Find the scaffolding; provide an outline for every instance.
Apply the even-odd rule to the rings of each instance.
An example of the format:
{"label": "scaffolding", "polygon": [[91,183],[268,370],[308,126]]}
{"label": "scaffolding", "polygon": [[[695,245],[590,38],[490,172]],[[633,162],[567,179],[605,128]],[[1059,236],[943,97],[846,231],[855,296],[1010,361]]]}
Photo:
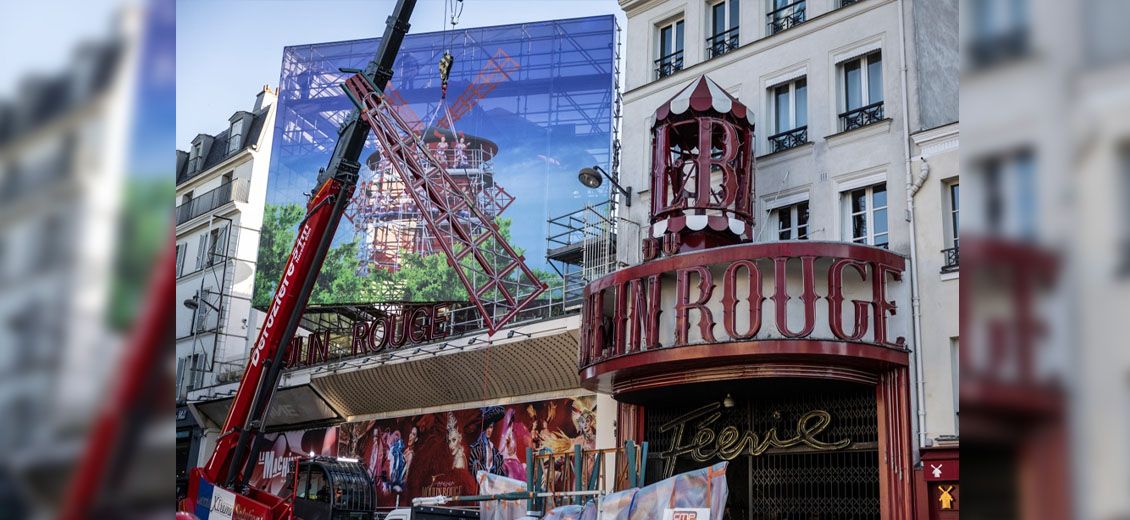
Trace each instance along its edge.
{"label": "scaffolding", "polygon": [[[359,184],[346,215],[360,239],[359,250],[363,275],[367,275],[370,269],[383,269],[390,272],[398,270],[405,254],[429,255],[441,251],[437,239],[428,229],[418,207],[414,202],[404,183],[382,152],[373,152],[367,160],[368,173]],[[498,146],[489,140],[435,127],[431,127],[422,132],[424,145],[448,172],[463,192],[475,198],[492,221],[503,213],[515,199],[494,178],[492,162],[498,151]],[[425,168],[431,167],[429,158],[421,153],[418,159]]]}
{"label": "scaffolding", "polygon": [[[514,221],[515,245],[534,269],[549,267],[541,237],[531,238],[530,224],[607,198],[607,188],[586,192],[573,181],[577,168],[599,164],[618,172],[618,161],[614,160],[619,123],[619,31],[611,15],[407,35],[394,66],[394,76],[385,92],[396,112],[465,193],[473,195],[488,221],[503,216]],[[355,107],[340,89],[347,76],[341,69],[364,68],[380,42],[377,38],[293,46],[284,49],[268,202],[274,204],[305,203],[312,176],[336,144],[339,129]],[[336,243],[357,241],[360,276],[368,276],[378,269],[396,273],[408,254],[426,255],[439,251],[437,240],[424,224],[425,216],[409,202],[413,195],[384,160],[375,135],[370,135],[364,153],[370,157],[346,216],[352,225],[339,227]],[[334,297],[391,300],[404,298],[403,291],[389,283],[357,295],[338,295]],[[443,98],[436,63],[446,50],[454,54],[447,99]],[[559,307],[560,297],[547,294],[538,307]],[[564,281],[542,280],[557,288]],[[447,117],[426,117],[442,111]]]}
{"label": "scaffolding", "polygon": [[547,259],[550,265],[563,280],[562,288],[563,298],[567,307],[579,306],[582,301],[584,287],[592,281],[612,272],[616,267],[616,233],[615,204],[612,200],[583,208],[548,220],[547,235]]}

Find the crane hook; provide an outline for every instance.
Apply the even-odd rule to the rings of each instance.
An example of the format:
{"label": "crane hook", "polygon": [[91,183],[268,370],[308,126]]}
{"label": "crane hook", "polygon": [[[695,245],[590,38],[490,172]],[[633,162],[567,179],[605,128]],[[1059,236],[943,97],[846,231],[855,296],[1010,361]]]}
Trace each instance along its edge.
{"label": "crane hook", "polygon": [[441,80],[441,87],[442,97],[446,98],[449,76],[454,60],[453,56],[450,52],[445,51],[438,64]]}

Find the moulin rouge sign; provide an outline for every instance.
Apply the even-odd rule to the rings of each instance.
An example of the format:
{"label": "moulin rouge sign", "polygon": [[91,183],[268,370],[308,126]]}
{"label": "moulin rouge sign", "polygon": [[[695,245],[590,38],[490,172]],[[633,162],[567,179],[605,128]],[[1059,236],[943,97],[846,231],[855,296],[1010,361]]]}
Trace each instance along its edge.
{"label": "moulin rouge sign", "polygon": [[[445,338],[449,333],[449,315],[452,303],[448,302],[405,303],[367,304],[363,310],[373,319],[353,321],[347,328],[325,328],[314,330],[307,336],[295,336],[288,349],[285,366],[289,367],[310,366],[353,356],[376,354],[397,350],[409,345],[428,343]],[[308,309],[308,314],[314,310]]]}
{"label": "moulin rouge sign", "polygon": [[884,249],[850,243],[802,241],[753,244],[753,113],[711,80],[702,75],[657,109],[653,128],[649,225],[642,243],[644,263],[618,271],[588,285],[585,290],[580,364],[583,368],[612,357],[665,347],[774,339],[816,339],[866,343],[903,349],[905,339],[892,336],[891,322],[897,306],[888,293],[888,281],[899,280],[905,267],[904,258]]}
{"label": "moulin rouge sign", "polygon": [[582,367],[609,357],[660,348],[697,344],[770,339],[796,339],[815,338],[853,342],[863,342],[902,349],[906,339],[891,335],[891,321],[898,307],[889,293],[888,282],[900,280],[905,264],[903,257],[885,250],[856,244],[799,241],[761,244],[742,244],[663,258],[617,272],[586,286],[581,359]]}

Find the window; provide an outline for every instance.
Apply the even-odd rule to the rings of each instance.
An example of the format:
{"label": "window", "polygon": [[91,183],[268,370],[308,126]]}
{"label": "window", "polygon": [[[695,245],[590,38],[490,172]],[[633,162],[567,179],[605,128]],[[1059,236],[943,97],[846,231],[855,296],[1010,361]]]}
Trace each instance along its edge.
{"label": "window", "polygon": [[64,235],[64,222],[62,217],[56,214],[48,217],[41,225],[39,246],[35,262],[36,269],[47,270],[57,266],[63,261],[66,254],[67,239]]}
{"label": "window", "polygon": [[944,260],[942,272],[958,270],[959,262],[959,188],[958,182],[951,182],[944,185],[945,191],[945,217],[944,228],[946,235],[946,244],[947,248],[943,250]]}
{"label": "window", "polygon": [[786,84],[777,86],[771,89],[772,99],[772,114],[774,133],[769,138],[771,152],[777,152],[807,143],[807,85],[806,78],[801,78]]}
{"label": "window", "polygon": [[229,131],[227,154],[229,155],[239,150],[242,145],[242,118],[231,124]]}
{"label": "window", "polygon": [[967,50],[972,63],[977,67],[987,67],[1024,56],[1029,50],[1028,12],[1027,0],[971,0],[968,12],[970,17],[969,24],[972,29],[972,37]]}
{"label": "window", "polygon": [[767,16],[768,20],[768,33],[772,35],[795,26],[805,21],[806,17],[806,2],[803,0],[796,1],[788,0],[770,0],[770,11]]}
{"label": "window", "polygon": [[[954,412],[956,416],[959,414],[960,394],[960,345],[959,337],[950,337],[951,388]],[[959,423],[955,416],[955,429]]]}
{"label": "window", "polygon": [[845,234],[855,243],[872,245],[887,248],[889,240],[887,208],[887,193],[885,183],[858,189],[846,193],[846,206],[848,217],[846,221],[848,228]]}
{"label": "window", "polygon": [[192,156],[193,165],[192,166],[192,171],[197,172],[202,170],[204,162],[202,142],[198,142],[193,145]]}
{"label": "window", "polygon": [[226,260],[226,249],[227,227],[222,227],[210,231],[208,240],[210,245],[209,246],[206,265],[211,266]]}
{"label": "window", "polygon": [[307,498],[308,494],[308,485],[310,478],[310,466],[305,466],[300,469],[298,477],[297,490],[296,498]]}
{"label": "window", "polygon": [[1124,276],[1130,275],[1130,142],[1121,149],[1121,170],[1118,181],[1121,195],[1118,199],[1118,205],[1122,207],[1122,225],[1120,231],[1122,239],[1121,246],[1121,265],[1120,274]]}
{"label": "window", "polygon": [[989,234],[1024,239],[1034,239],[1036,234],[1036,211],[1037,199],[1035,181],[1035,157],[1031,151],[1026,149],[992,157],[983,161],[984,203],[985,218]]}
{"label": "window", "polygon": [[841,8],[849,6],[858,2],[862,0],[839,0],[839,7]]}
{"label": "window", "polygon": [[739,47],[739,8],[740,0],[724,0],[714,4],[710,7],[711,23],[710,37],[706,39],[707,59],[722,55]]}
{"label": "window", "polygon": [[309,485],[306,498],[310,500],[324,502],[329,502],[330,490],[324,471],[319,467],[312,465],[309,480]]}
{"label": "window", "polygon": [[778,240],[806,240],[809,238],[808,233],[809,205],[808,201],[803,201],[798,203],[776,209],[773,212],[777,222],[778,236]]}
{"label": "window", "polygon": [[185,258],[187,249],[187,243],[176,243],[176,265],[175,269],[176,277],[179,277],[183,275]]}
{"label": "window", "polygon": [[199,236],[197,247],[197,253],[195,265],[195,269],[198,270],[204,267],[207,254],[208,236],[203,234]]}
{"label": "window", "polygon": [[840,115],[842,132],[878,122],[884,118],[882,80],[882,66],[881,53],[876,51],[866,55],[845,61],[840,65],[843,97],[841,102],[844,110]]}
{"label": "window", "polygon": [[683,69],[684,25],[682,19],[663,26],[659,28],[658,58],[655,62],[657,79],[671,75]]}

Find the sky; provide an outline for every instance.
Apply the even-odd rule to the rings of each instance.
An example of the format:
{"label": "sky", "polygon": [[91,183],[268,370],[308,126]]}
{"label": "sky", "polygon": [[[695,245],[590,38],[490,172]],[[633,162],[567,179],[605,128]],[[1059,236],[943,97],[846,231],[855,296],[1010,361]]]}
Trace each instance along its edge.
{"label": "sky", "polygon": [[[4,50],[3,65],[0,69],[0,99],[10,99],[24,77],[30,74],[55,75],[69,64],[76,42],[102,39],[112,34],[114,26],[114,15],[125,2],[121,0],[85,0],[80,2],[67,2],[63,5],[56,1],[38,2],[0,2],[0,49]],[[34,42],[33,51],[27,51],[29,42]]]}
{"label": "sky", "polygon": [[[179,149],[187,149],[190,142],[199,133],[215,134],[223,130],[233,111],[251,108],[256,93],[265,85],[278,86],[283,48],[289,45],[378,37],[383,33],[385,20],[392,12],[395,0],[181,0],[177,3],[176,40],[177,87],[176,106],[176,142]],[[622,29],[626,21],[616,0],[465,0],[458,28],[463,28],[606,14],[615,14]],[[411,20],[411,32],[429,32],[443,29],[446,0],[419,0]]]}

